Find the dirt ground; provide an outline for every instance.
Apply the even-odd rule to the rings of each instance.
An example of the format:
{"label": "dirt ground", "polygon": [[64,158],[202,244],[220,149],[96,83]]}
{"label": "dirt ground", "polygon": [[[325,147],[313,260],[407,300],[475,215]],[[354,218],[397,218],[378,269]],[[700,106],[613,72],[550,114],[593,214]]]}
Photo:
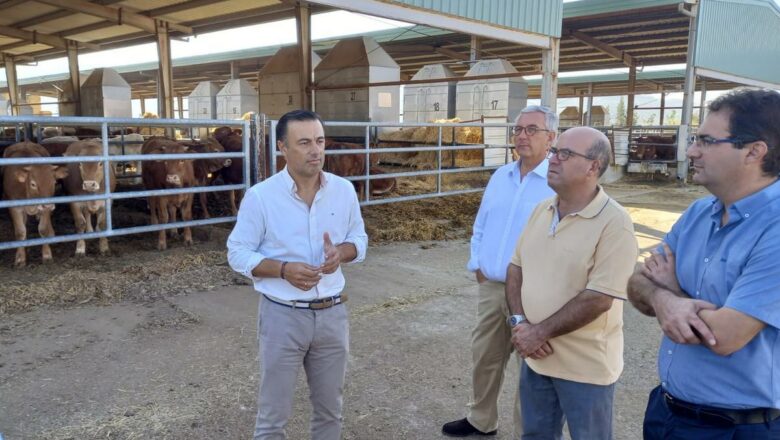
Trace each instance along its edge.
{"label": "dirt ground", "polygon": [[[246,280],[230,270],[225,260],[224,245],[229,225],[195,229],[195,245],[188,249],[174,239],[166,252],[155,251],[155,239],[150,234],[111,240],[112,254],[72,259],[73,242],[54,246],[56,264],[39,265],[40,250],[33,250],[28,269],[12,270],[13,251],[0,252],[0,432],[7,439],[249,439],[254,421],[257,380],[256,312],[258,299]],[[366,263],[345,268],[351,320],[351,350],[345,394],[345,439],[439,439],[441,424],[464,416],[470,388],[470,333],[475,313],[476,291],[474,279],[464,268],[468,255],[468,229],[479,202],[479,194],[433,200],[410,207],[392,205],[367,208],[363,211],[373,243]],[[618,384],[615,408],[615,439],[641,438],[641,421],[648,391],[656,384],[655,359],[660,333],[656,322],[625,307],[625,370]],[[631,211],[642,251],[652,248],[691,201],[706,194],[701,188],[665,184],[621,183],[607,186],[607,191]],[[296,391],[295,414],[287,430],[290,439],[307,439],[309,413],[305,380],[301,373]],[[511,395],[516,388],[517,364],[510,363],[503,391],[498,439],[511,439]],[[424,234],[409,233],[417,225],[437,240],[418,241]],[[0,240],[9,233],[4,212],[0,216]],[[133,223],[129,209],[117,222]],[[385,224],[387,215],[401,213],[401,219]],[[87,252],[96,250],[96,243],[89,243]]]}

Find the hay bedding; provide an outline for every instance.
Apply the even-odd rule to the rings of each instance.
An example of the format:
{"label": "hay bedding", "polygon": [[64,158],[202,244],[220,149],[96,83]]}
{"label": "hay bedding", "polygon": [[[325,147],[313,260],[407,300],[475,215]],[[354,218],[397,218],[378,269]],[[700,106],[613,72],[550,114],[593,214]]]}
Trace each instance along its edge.
{"label": "hay bedding", "polygon": [[[385,148],[415,146],[434,146],[438,144],[438,136],[439,128],[434,126],[415,127],[385,132],[379,135],[379,148]],[[421,169],[434,169],[437,165],[437,152],[410,152],[408,153],[383,153],[379,155],[379,162],[410,166]],[[482,143],[482,130],[478,127],[442,127],[442,145],[452,145],[454,140],[454,145],[477,145]],[[470,166],[481,166],[483,153],[481,149],[468,150],[446,151],[442,152],[442,167],[455,166],[461,167]],[[435,120],[434,123],[458,123],[460,118]]]}
{"label": "hay bedding", "polygon": [[[145,302],[195,291],[205,291],[222,286],[249,284],[248,280],[232,271],[227,264],[224,243],[233,225],[225,224],[216,226],[193,228],[194,247],[185,248],[179,238],[171,240],[169,250],[162,252],[156,251],[156,232],[109,239],[111,251],[109,256],[98,256],[96,239],[87,241],[87,257],[73,258],[75,241],[53,245],[54,263],[45,265],[40,263],[40,247],[28,248],[28,267],[19,271],[13,268],[14,249],[0,252],[0,315],[25,312],[41,306],[70,307],[88,303],[105,304],[127,300]],[[481,193],[365,207],[363,213],[372,245],[395,241],[435,240],[467,238],[481,198]],[[139,199],[118,201],[114,206],[114,219],[116,228],[148,224],[145,202]],[[387,197],[435,192],[435,176],[399,179],[397,189]],[[468,173],[455,176],[443,176],[443,191],[484,185],[490,173]],[[71,233],[74,227],[67,207],[58,205],[54,219],[57,234]],[[210,194],[209,209],[214,217],[228,214],[227,197],[221,193],[220,199]],[[13,241],[13,230],[6,210],[0,210],[0,241]],[[31,222],[28,226],[28,236],[33,239],[39,235]],[[389,172],[403,170],[384,167]],[[195,215],[198,219],[199,209],[196,202]]]}

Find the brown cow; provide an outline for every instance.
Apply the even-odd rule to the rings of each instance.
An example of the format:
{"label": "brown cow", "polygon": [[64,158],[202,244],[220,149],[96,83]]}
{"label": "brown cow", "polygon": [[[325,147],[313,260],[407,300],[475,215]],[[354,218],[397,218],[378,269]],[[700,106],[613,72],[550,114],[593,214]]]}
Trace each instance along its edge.
{"label": "brown cow", "polygon": [[[220,170],[231,165],[233,160],[227,158],[217,158],[213,159],[197,159],[193,161],[194,175],[197,186],[208,186],[215,180]],[[219,153],[224,152],[224,148],[215,138],[207,138],[199,142],[183,142],[192,153]],[[199,194],[199,199],[204,218],[211,218],[207,206],[207,193],[203,192]]]}
{"label": "brown cow", "polygon": [[[66,177],[68,172],[66,167],[53,165],[13,165],[4,167],[3,174],[3,198],[7,200],[17,200],[53,197],[55,190],[56,180]],[[8,209],[13,223],[16,240],[25,240],[27,236],[26,224],[28,216],[34,216],[39,219],[38,230],[41,237],[53,237],[55,233],[51,221],[51,213],[55,208],[54,204],[45,205],[30,205]],[[41,145],[30,142],[21,142],[11,146],[4,151],[3,158],[18,158],[27,157],[34,158],[49,157],[48,153]],[[15,267],[22,267],[26,266],[26,252],[24,246],[16,250]],[[52,255],[50,245],[42,245],[42,259],[44,263],[51,261]]]}
{"label": "brown cow", "polygon": [[[68,163],[68,175],[64,181],[64,187],[66,192],[71,195],[90,195],[103,193],[105,183],[104,162],[99,162]],[[111,203],[111,200],[97,200],[85,202],[70,202],[70,207],[77,233],[93,232],[92,215],[96,215],[96,225],[94,230],[101,231],[106,229],[106,203]],[[94,140],[73,142],[68,148],[64,155],[69,157],[82,156],[101,156],[103,152],[102,145]],[[114,192],[116,185],[114,167],[109,166],[109,191]],[[107,254],[109,250],[108,239],[103,237],[99,239],[99,250],[101,254]],[[85,240],[78,240],[75,253],[77,257],[85,255]]]}
{"label": "brown cow", "polygon": [[[187,188],[195,185],[193,160],[177,159],[157,161],[145,161],[142,168],[142,179],[146,189],[151,190],[171,188]],[[149,197],[152,224],[176,222],[176,209],[180,210],[182,221],[188,221],[192,219],[192,213],[193,193],[151,197]],[[179,154],[188,152],[186,147],[175,141],[164,138],[154,137],[147,140],[142,147],[142,154]],[[164,251],[167,247],[165,230],[160,230],[158,238],[158,249]],[[190,227],[184,227],[184,241],[187,246],[192,245],[192,237]],[[172,230],[172,236],[176,236],[176,231]]]}
{"label": "brown cow", "polygon": [[[327,171],[342,177],[357,176],[365,175],[365,153],[358,153],[354,154],[326,154],[324,168]],[[370,189],[372,195],[379,195],[387,193],[393,190],[396,186],[396,178],[370,179]],[[326,150],[344,150],[363,149],[362,145],[349,143],[337,142],[328,139],[326,142]],[[361,200],[364,196],[364,189],[365,181],[352,181]],[[369,170],[370,175],[385,174],[379,167],[370,166]]]}
{"label": "brown cow", "polygon": [[[243,149],[243,141],[240,130],[234,130],[227,127],[220,127],[214,130],[214,137],[224,148],[225,152],[241,152]],[[225,184],[231,185],[244,183],[243,168],[243,159],[237,158],[232,160],[231,164],[220,170],[220,173]],[[229,191],[229,197],[231,212],[233,216],[237,215],[238,210],[237,203],[242,197],[242,191],[238,190]]]}
{"label": "brown cow", "polygon": [[645,135],[635,138],[628,157],[632,160],[674,160],[676,157],[676,136]]}
{"label": "brown cow", "polygon": [[79,140],[76,136],[57,136],[55,137],[49,137],[41,140],[40,143],[48,152],[52,157],[58,157],[63,156],[69,146],[73,143]]}

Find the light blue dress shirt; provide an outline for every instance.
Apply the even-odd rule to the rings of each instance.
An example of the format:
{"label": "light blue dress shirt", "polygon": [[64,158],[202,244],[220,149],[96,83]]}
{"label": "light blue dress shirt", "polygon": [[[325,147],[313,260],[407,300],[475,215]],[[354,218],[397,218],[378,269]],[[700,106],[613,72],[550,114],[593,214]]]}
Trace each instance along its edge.
{"label": "light blue dress shirt", "polygon": [[264,278],[254,277],[251,271],[265,258],[291,262],[302,262],[314,266],[320,266],[324,261],[324,248],[323,233],[328,232],[333,245],[348,242],[356,245],[357,257],[350,263],[356,263],[364,260],[367,246],[367,238],[358,200],[352,183],[331,173],[321,172],[321,186],[314,199],[311,208],[298,196],[295,183],[286,168],[280,172],[249,189],[241,202],[236,224],[227,241],[228,261],[231,267],[254,281],[255,290],[286,300],[299,300],[303,301],[334,296],[340,293],[346,284],[340,266],[333,274],[323,274],[317,286],[308,291],[300,290],[280,277]]}
{"label": "light blue dress shirt", "polygon": [[484,193],[473,227],[470,258],[467,264],[467,269],[472,272],[478,269],[491,281],[505,282],[507,268],[518,239],[531,214],[538,203],[556,194],[547,184],[548,162],[546,158],[520,181],[520,161],[509,163],[497,169],[491,177]]}
{"label": "light blue dress shirt", "polygon": [[780,325],[780,181],[738,201],[729,208],[729,222],[720,227],[724,205],[713,196],[697,200],[684,213],[664,239],[676,256],[676,273],[681,288],[691,297],[736,310],[764,322],[767,326],[743,348],[728,356],[718,355],[702,345],[676,344],[664,335],[658,357],[658,368],[663,387],[677,398],[694,403],[724,408],[780,408],[780,340],[778,332]]}

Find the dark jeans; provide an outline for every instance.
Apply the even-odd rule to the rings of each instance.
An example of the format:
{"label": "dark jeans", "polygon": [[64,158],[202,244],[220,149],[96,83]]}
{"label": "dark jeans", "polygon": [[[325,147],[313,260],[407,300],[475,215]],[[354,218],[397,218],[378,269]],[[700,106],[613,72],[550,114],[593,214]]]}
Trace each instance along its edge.
{"label": "dark jeans", "polygon": [[663,390],[660,386],[651,391],[645,415],[643,430],[643,436],[645,440],[687,440],[691,439],[704,440],[780,440],[780,419],[765,423],[719,426],[691,418],[679,416],[672,413],[665,402]]}

